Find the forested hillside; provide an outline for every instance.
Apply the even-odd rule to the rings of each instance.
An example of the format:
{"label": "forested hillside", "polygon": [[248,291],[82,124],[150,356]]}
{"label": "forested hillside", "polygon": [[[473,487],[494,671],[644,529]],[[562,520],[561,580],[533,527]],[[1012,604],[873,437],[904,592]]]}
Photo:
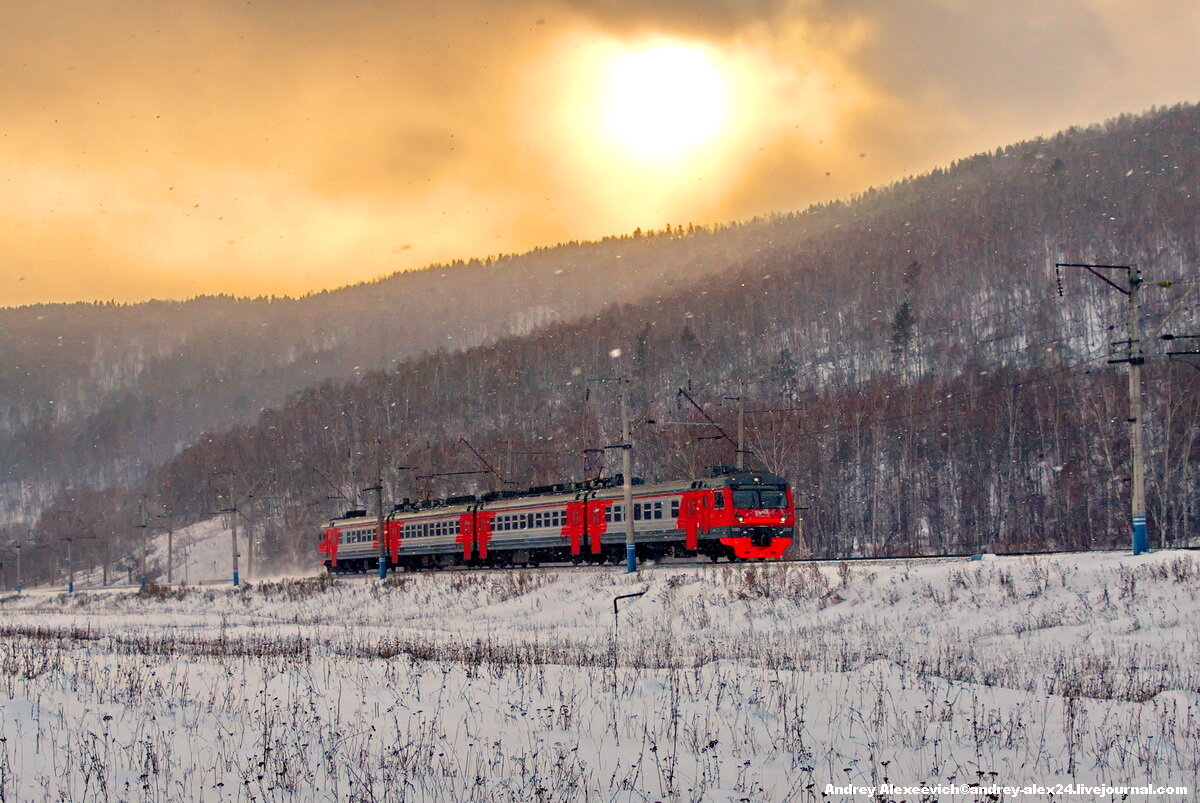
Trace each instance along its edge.
{"label": "forested hillside", "polygon": [[[1050,549],[1128,542],[1128,431],[1124,366],[1110,364],[1111,342],[1124,339],[1125,297],[1082,270],[1055,271],[1057,261],[1137,264],[1145,274],[1139,347],[1143,348],[1152,544],[1179,543],[1200,533],[1200,370],[1165,353],[1187,341],[1159,341],[1156,334],[1199,334],[1200,224],[1200,108],[1186,105],[1004,148],[854,199],[715,232],[678,231],[565,248],[409,280],[413,306],[439,311],[464,350],[440,349],[432,334],[408,360],[368,359],[322,383],[281,382],[271,391],[287,400],[249,422],[254,402],[226,420],[245,425],[204,436],[151,473],[145,485],[62,493],[39,520],[35,538],[50,545],[67,530],[98,536],[78,548],[96,560],[106,539],[133,542],[136,502],[144,492],[149,509],[184,520],[239,506],[262,550],[287,557],[312,552],[316,524],[381,478],[387,500],[476,490],[505,481],[520,485],[581,478],[604,470],[604,447],[617,441],[616,393],[629,393],[636,413],[635,472],[648,478],[679,476],[733,461],[733,447],[678,391],[684,387],[727,434],[734,433],[734,396],[746,405],[749,461],[790,477],[798,490],[809,548],[818,555],[882,555],[949,551]],[[603,267],[637,261],[643,270],[660,254],[683,255],[639,286],[640,298],[589,310],[605,285],[615,294],[625,275]],[[511,293],[506,310],[547,310],[525,328],[504,324],[472,285],[479,276],[502,276]],[[376,324],[391,311],[377,287],[352,291]],[[421,476],[481,469],[463,437],[500,473],[425,479]],[[358,349],[383,358],[391,347],[369,348],[372,327],[364,326]],[[563,290],[547,301],[545,284],[577,282],[587,291]],[[323,299],[262,305],[262,311],[331,301]],[[252,387],[253,371],[243,370],[236,380]],[[52,459],[71,460],[58,443]],[[155,449],[178,449],[181,436]],[[583,254],[605,254],[584,266]]]}
{"label": "forested hillside", "polygon": [[395,275],[380,281],[298,299],[243,299],[207,297],[184,302],[49,305],[0,310],[0,516],[8,520],[32,519],[57,492],[69,486],[140,482],[148,472],[208,431],[222,431],[253,421],[262,410],[283,404],[288,394],[330,379],[353,379],[425,353],[460,350],[504,336],[531,332],[549,323],[593,314],[609,304],[658,297],[739,262],[770,238],[767,221],[707,231],[693,229],[686,238],[665,232],[614,237],[598,243],[566,244],[519,256],[490,258]]}

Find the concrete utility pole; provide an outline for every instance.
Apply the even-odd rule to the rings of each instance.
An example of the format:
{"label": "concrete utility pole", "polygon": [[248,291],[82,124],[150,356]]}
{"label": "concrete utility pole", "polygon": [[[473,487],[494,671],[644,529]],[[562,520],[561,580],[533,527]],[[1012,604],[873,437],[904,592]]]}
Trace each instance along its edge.
{"label": "concrete utility pole", "polygon": [[165,527],[168,539],[167,574],[167,584],[173,584],[173,567],[174,563],[173,550],[173,543],[174,525],[173,514],[168,513],[156,514],[155,518],[167,520],[168,524]]}
{"label": "concrete utility pole", "polygon": [[744,471],[745,465],[745,437],[744,414],[744,386],[739,397],[725,397],[725,400],[737,401],[737,436],[736,459],[736,467],[739,472]]}
{"label": "concrete utility pole", "polygon": [[140,526],[142,533],[140,556],[140,577],[139,584],[141,588],[145,588],[147,581],[147,570],[148,536],[149,526],[147,523],[146,500],[144,495],[141,500],[140,511],[141,522]]}
{"label": "concrete utility pole", "polygon": [[623,390],[619,395],[622,435],[622,442],[620,446],[622,454],[623,494],[623,507],[625,528],[626,562],[627,573],[633,573],[637,571],[636,550],[634,536],[634,523],[632,499],[632,483],[631,470],[632,458],[631,454],[632,448],[631,435],[627,407],[626,394]]}
{"label": "concrete utility pole", "polygon": [[1149,550],[1145,501],[1145,471],[1143,439],[1141,372],[1144,356],[1139,337],[1140,311],[1138,305],[1138,290],[1142,283],[1141,272],[1135,267],[1130,267],[1128,276],[1129,286],[1127,294],[1127,338],[1129,342],[1128,356],[1124,360],[1128,366],[1129,392],[1129,415],[1131,446],[1131,489],[1132,549],[1134,556]]}
{"label": "concrete utility pole", "polygon": [[382,492],[382,486],[381,482],[373,486],[363,489],[364,492],[374,492],[376,496],[377,530],[378,558],[378,576],[380,580],[385,580],[387,576],[387,547],[384,535],[385,531]]}
{"label": "concrete utility pole", "polygon": [[235,505],[224,509],[219,512],[230,514],[231,530],[232,583],[234,587],[240,586],[239,563],[239,553],[237,527],[237,518],[239,511]]}
{"label": "concrete utility pole", "polygon": [[[625,525],[626,566],[627,573],[637,572],[636,547],[634,537],[634,523],[632,497],[632,437],[627,404],[627,391],[623,388],[618,394],[621,423],[621,443],[605,447],[605,449],[620,449],[622,453],[623,505],[623,521]],[[630,380],[623,376],[592,379],[588,381],[603,382],[617,382],[624,386],[629,386]],[[620,356],[619,350],[613,350],[612,357]]]}
{"label": "concrete utility pole", "polygon": [[738,436],[736,441],[728,435],[725,431],[684,388],[679,388],[676,395],[678,399],[680,395],[689,402],[705,419],[708,425],[716,429],[720,437],[735,445],[737,467],[744,470],[744,456],[746,452],[744,441],[744,409],[741,397],[724,397],[728,400],[738,400],[739,404],[738,427]]}
{"label": "concrete utility pole", "polygon": [[[1143,442],[1141,367],[1145,359],[1139,336],[1140,323],[1139,290],[1143,282],[1140,269],[1134,266],[1069,263],[1056,263],[1056,268],[1071,267],[1085,269],[1125,296],[1127,301],[1126,340],[1116,342],[1115,346],[1125,346],[1125,356],[1108,359],[1109,364],[1125,363],[1128,367],[1129,416],[1128,421],[1130,425],[1132,553],[1138,555],[1148,551],[1148,540],[1145,498],[1145,472]],[[1098,271],[1126,271],[1127,286],[1123,287]]]}

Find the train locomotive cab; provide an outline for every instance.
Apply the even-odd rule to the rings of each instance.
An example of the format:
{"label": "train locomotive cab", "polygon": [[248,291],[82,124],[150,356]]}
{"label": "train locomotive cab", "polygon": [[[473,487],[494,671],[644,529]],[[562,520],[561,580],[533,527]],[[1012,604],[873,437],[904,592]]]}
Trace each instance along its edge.
{"label": "train locomotive cab", "polygon": [[712,518],[717,530],[719,543],[728,549],[729,557],[746,560],[780,559],[792,541],[795,523],[794,503],[791,489],[783,478],[767,473],[744,472],[725,477],[721,487],[714,490],[714,507]]}

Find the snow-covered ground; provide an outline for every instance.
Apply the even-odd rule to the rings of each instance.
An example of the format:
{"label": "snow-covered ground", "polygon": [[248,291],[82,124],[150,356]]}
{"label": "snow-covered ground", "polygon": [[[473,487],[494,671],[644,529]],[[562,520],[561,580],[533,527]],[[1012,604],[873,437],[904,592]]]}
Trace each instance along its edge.
{"label": "snow-covered ground", "polygon": [[[344,579],[307,578],[136,594],[135,590],[35,591],[0,598],[0,800],[767,800],[852,799],[844,787],[940,785],[924,799],[976,800],[987,796],[953,788],[979,783],[1015,786],[1187,787],[1187,795],[1134,794],[1125,799],[1191,800],[1200,784],[1200,559],[1190,551],[1134,556],[1112,553],[912,564],[782,564],[650,567],[632,576],[617,570],[462,571]],[[922,800],[921,793],[901,790],[880,798]],[[1117,792],[1054,799],[1123,799]],[[645,590],[644,596],[623,600],[615,617],[612,598]]]}

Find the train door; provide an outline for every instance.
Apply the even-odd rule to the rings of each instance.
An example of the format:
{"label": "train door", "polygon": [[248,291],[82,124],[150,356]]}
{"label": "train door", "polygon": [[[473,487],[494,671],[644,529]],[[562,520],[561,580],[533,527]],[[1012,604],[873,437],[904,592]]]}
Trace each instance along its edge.
{"label": "train door", "polygon": [[570,551],[573,556],[581,554],[581,540],[587,531],[585,520],[586,516],[586,502],[575,501],[567,504],[566,521],[562,534],[569,539]]}
{"label": "train door", "polygon": [[701,531],[708,531],[708,493],[701,491],[687,491],[683,493],[680,505],[680,513],[677,526],[685,532],[685,547],[689,550],[696,550],[698,546],[698,536]]}
{"label": "train door", "polygon": [[599,554],[602,550],[601,544],[602,536],[608,531],[608,523],[606,519],[606,511],[612,504],[612,500],[591,500],[587,506],[587,528],[592,554]]}
{"label": "train door", "polygon": [[[456,541],[463,546],[463,561],[469,561],[475,549],[477,537],[476,528],[477,515],[472,511],[460,516],[459,531]],[[479,550],[480,559],[486,559],[487,553],[486,539],[480,539]]]}

